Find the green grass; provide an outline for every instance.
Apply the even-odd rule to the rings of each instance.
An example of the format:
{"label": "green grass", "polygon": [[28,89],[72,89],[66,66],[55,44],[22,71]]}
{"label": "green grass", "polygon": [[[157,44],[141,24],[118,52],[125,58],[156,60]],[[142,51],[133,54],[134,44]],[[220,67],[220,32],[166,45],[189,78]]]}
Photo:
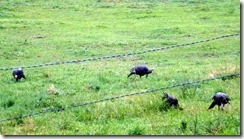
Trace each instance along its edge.
{"label": "green grass", "polygon": [[[38,0],[8,0],[0,2],[0,68],[33,65],[57,61],[64,61],[140,51],[197,41],[222,35],[240,32],[240,1],[189,0],[184,2],[177,0],[129,0],[84,0],[80,1],[72,0],[43,1]],[[217,40],[161,51],[110,59],[70,64],[24,69],[27,79],[23,79],[19,82],[14,81],[11,70],[0,72],[0,82],[1,86],[0,95],[0,119],[10,118],[54,108],[67,107],[91,101],[173,85],[186,82],[199,80],[233,73],[240,72],[240,35]],[[46,113],[26,118],[1,122],[0,131],[1,135],[240,135],[240,77],[226,80],[221,79],[197,84],[178,87],[146,94],[136,95],[65,110],[57,113]],[[208,111],[206,110],[212,101],[212,97],[216,91],[225,91],[231,99],[231,104],[226,105],[223,111],[218,111],[217,107]],[[156,70],[146,78],[137,76],[127,77],[131,68],[139,64],[145,64]],[[161,109],[165,105],[160,98],[165,90],[178,99],[183,111],[172,108],[168,109]],[[54,88],[49,87],[53,84]]]}

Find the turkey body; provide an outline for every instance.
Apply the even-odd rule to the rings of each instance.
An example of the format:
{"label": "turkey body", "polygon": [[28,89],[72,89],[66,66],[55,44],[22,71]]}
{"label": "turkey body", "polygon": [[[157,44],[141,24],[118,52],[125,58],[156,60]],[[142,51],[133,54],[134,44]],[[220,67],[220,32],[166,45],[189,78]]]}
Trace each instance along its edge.
{"label": "turkey body", "polygon": [[169,106],[179,107],[178,99],[172,96],[171,96],[166,92],[165,91],[162,98],[163,102],[166,98],[166,102],[167,102]]}
{"label": "turkey body", "polygon": [[145,76],[148,77],[148,74],[151,74],[153,70],[154,69],[150,69],[150,71],[146,65],[139,65],[131,69],[130,74],[127,76],[129,77],[134,74],[139,75],[141,79],[141,76],[147,75]]}
{"label": "turkey body", "polygon": [[26,79],[26,78],[22,69],[20,68],[16,68],[18,69],[14,69],[12,75],[13,73],[13,77],[17,80],[15,81],[18,81],[22,78]]}
{"label": "turkey body", "polygon": [[213,98],[213,101],[209,107],[208,109],[212,109],[215,105],[218,105],[219,108],[223,109],[224,105],[230,102],[230,99],[227,94],[226,94],[222,92],[218,92],[213,96],[212,100]]}

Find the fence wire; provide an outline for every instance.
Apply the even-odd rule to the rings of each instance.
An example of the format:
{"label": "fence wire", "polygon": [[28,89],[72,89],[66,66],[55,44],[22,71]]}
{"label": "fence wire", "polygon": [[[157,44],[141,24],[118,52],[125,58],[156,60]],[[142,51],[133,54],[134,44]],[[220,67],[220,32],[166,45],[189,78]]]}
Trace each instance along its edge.
{"label": "fence wire", "polygon": [[2,70],[13,70],[15,68],[35,68],[39,67],[52,66],[64,64],[76,63],[80,63],[89,61],[93,61],[106,59],[110,59],[115,58],[128,56],[142,54],[152,52],[165,50],[174,48],[186,46],[195,44],[207,42],[220,39],[222,38],[226,38],[234,36],[236,36],[240,35],[240,33],[236,33],[234,34],[230,34],[214,37],[209,39],[201,40],[193,42],[190,42],[182,44],[173,45],[165,47],[157,48],[136,52],[121,54],[111,55],[109,56],[95,57],[84,59],[73,60],[57,62],[53,62],[41,64],[25,66],[13,67],[4,68],[0,68],[0,72]]}
{"label": "fence wire", "polygon": [[186,82],[169,86],[158,88],[148,90],[134,93],[126,94],[121,95],[108,98],[101,99],[93,101],[87,102],[84,103],[71,106],[69,106],[65,108],[64,107],[51,109],[45,110],[38,112],[24,115],[16,116],[18,117],[8,118],[0,120],[0,122],[3,122],[8,121],[21,119],[29,117],[32,117],[37,115],[46,113],[51,112],[58,112],[77,107],[81,107],[82,106],[94,104],[107,101],[111,101],[112,100],[130,96],[142,94],[151,93],[162,90],[172,88],[178,87],[186,85],[193,85],[199,83],[203,83],[203,82],[215,80],[220,79],[224,80],[233,78],[240,75],[239,71],[238,73],[236,73],[220,76],[215,77],[211,78],[208,78],[191,82]]}

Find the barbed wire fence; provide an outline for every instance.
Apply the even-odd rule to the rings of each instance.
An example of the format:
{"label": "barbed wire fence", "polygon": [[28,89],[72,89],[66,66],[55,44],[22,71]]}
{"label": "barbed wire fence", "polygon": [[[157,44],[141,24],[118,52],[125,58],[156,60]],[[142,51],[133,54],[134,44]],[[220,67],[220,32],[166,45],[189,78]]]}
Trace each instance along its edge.
{"label": "barbed wire fence", "polygon": [[229,74],[215,77],[211,78],[208,78],[200,80],[189,82],[184,82],[182,83],[169,86],[162,87],[139,92],[127,94],[120,95],[108,98],[101,99],[93,101],[83,103],[71,106],[58,108],[51,109],[45,110],[39,112],[27,114],[25,115],[21,115],[16,117],[3,119],[0,120],[0,124],[2,122],[21,119],[25,118],[30,117],[31,117],[42,114],[52,112],[56,113],[62,111],[78,107],[80,107],[93,104],[99,103],[107,101],[112,101],[110,100],[118,99],[135,95],[145,94],[147,93],[151,93],[165,89],[173,88],[188,85],[194,85],[196,84],[205,82],[219,79],[226,80],[226,79],[235,77],[240,75],[239,71],[238,73]]}
{"label": "barbed wire fence", "polygon": [[[46,113],[51,112],[58,112],[73,108],[78,107],[89,105],[112,100],[131,96],[136,95],[151,93],[165,89],[173,88],[188,85],[192,85],[209,81],[220,79],[224,80],[230,78],[235,77],[240,75],[240,73],[232,73],[234,74],[230,74],[211,78],[208,78],[191,82],[186,82],[169,86],[162,87],[134,93],[120,95],[108,98],[101,99],[83,103],[71,106],[58,108],[43,110],[43,111],[27,114],[23,114],[19,116],[10,118],[0,119],[0,124],[2,122],[20,119],[30,117],[36,116],[37,115]],[[23,66],[19,66],[22,68],[33,68],[58,65],[64,64],[77,63],[79,63],[89,61],[101,60],[106,59],[122,57],[126,56],[142,54],[152,52],[164,50],[191,45],[199,43],[207,42],[220,39],[222,38],[226,38],[240,35],[240,33],[234,33],[236,34],[231,34],[223,35],[216,37],[215,37],[208,39],[193,42],[189,42],[187,43],[174,45],[165,47],[152,49],[135,52],[130,53],[113,55],[109,56],[95,57],[84,59],[73,60],[60,62],[53,62],[35,65]],[[0,68],[0,72],[2,70],[11,70],[15,68],[13,67],[11,68]]]}
{"label": "barbed wire fence", "polygon": [[39,67],[52,66],[64,64],[79,63],[90,61],[94,61],[98,60],[109,59],[128,56],[135,55],[137,55],[151,52],[160,51],[174,48],[186,46],[195,44],[207,42],[224,38],[226,38],[240,35],[240,33],[235,33],[233,34],[228,34],[215,37],[203,40],[196,41],[194,42],[190,42],[182,44],[178,44],[165,47],[157,48],[136,52],[121,54],[112,55],[108,56],[97,57],[93,57],[85,59],[71,60],[67,61],[53,62],[41,64],[25,66],[14,67],[0,68],[0,71],[7,70],[13,70],[15,68],[35,68]]}

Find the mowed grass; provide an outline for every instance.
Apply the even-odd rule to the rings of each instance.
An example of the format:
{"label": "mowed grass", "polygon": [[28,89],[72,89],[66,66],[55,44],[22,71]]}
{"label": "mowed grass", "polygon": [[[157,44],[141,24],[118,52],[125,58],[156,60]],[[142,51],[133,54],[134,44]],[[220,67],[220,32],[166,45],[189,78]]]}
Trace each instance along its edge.
{"label": "mowed grass", "polygon": [[[89,105],[77,107],[72,106],[101,99],[153,89],[240,72],[240,35],[212,41],[166,50],[109,59],[61,65],[23,69],[27,78],[17,82],[13,79],[11,70],[5,71],[0,71],[0,110],[1,108],[0,119],[11,118],[56,108],[68,108],[60,112],[49,112],[25,118],[0,122],[0,133],[4,135],[240,135],[240,108],[240,76],[224,80],[219,79],[202,83],[177,87],[145,94],[135,95]],[[54,1],[28,0],[0,1],[0,68],[33,65],[59,61],[64,61],[135,52],[208,39],[218,36],[240,32],[240,2],[223,0],[219,1],[204,0],[200,1],[196,0],[180,1],[176,0],[158,1],[134,0],[130,1],[122,0],[60,0]],[[231,99],[231,104],[227,104],[222,112],[215,107],[211,110],[207,110],[212,101],[212,97],[216,91],[222,91],[227,93]],[[147,77],[132,76],[127,78],[131,68],[140,64],[145,64],[156,70]],[[164,91],[168,91],[170,95],[178,98],[182,111],[174,108],[165,109],[161,98]]]}

